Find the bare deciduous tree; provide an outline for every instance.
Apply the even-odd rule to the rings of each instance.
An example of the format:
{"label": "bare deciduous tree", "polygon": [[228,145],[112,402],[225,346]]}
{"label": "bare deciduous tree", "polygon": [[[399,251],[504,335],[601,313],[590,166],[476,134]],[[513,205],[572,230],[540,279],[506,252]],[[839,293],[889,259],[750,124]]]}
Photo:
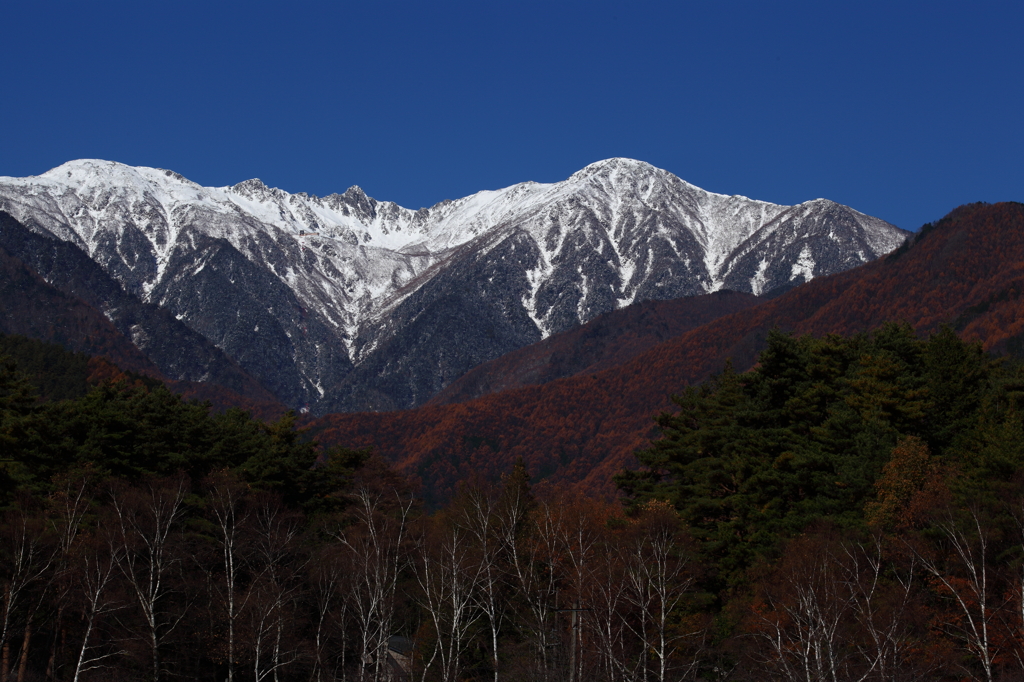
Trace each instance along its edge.
{"label": "bare deciduous tree", "polygon": [[569,682],[576,682],[582,678],[585,664],[582,647],[589,630],[583,627],[591,621],[583,616],[592,612],[593,605],[589,600],[591,588],[597,578],[598,553],[609,548],[604,544],[600,525],[603,515],[596,504],[578,496],[562,495],[559,504],[563,511],[558,529],[563,559],[564,588],[562,600],[562,611],[567,613],[570,624],[570,635],[568,643],[567,678]]}
{"label": "bare deciduous tree", "polygon": [[[45,582],[50,574],[56,555],[47,537],[47,530],[40,515],[27,508],[33,505],[33,500],[26,498],[5,514],[0,531],[0,564],[3,580],[3,604],[0,622],[0,681],[8,682],[11,662],[11,644],[10,640],[16,612],[26,606],[25,610],[21,615],[24,626],[20,654],[21,662],[26,661],[31,635],[31,623],[35,609],[31,606],[37,601],[29,598],[29,592],[34,586]],[[23,669],[19,677],[24,677]]]}
{"label": "bare deciduous tree", "polygon": [[302,527],[301,515],[284,507],[278,496],[263,493],[257,496],[253,503],[254,558],[252,564],[253,578],[249,589],[251,596],[249,615],[253,674],[256,682],[272,679],[277,682],[283,670],[299,658],[300,650],[293,637],[300,621],[296,604],[300,595],[305,571],[305,557],[301,555],[298,542]]}
{"label": "bare deciduous tree", "polygon": [[944,628],[949,635],[962,643],[979,664],[984,679],[989,682],[994,679],[996,660],[1000,653],[998,630],[1007,602],[998,586],[990,567],[989,530],[976,509],[970,509],[960,516],[951,511],[946,511],[933,526],[941,538],[938,551],[923,550],[916,544],[908,544],[924,568],[935,580],[940,596],[948,600],[952,607],[947,617],[942,619]]}
{"label": "bare deciduous tree", "polygon": [[852,620],[851,604],[834,561],[820,545],[808,548],[801,544],[799,553],[790,544],[788,559],[777,572],[777,580],[765,590],[755,608],[763,626],[755,633],[767,647],[767,653],[760,662],[780,679],[789,681],[820,680],[824,682],[838,682],[843,679],[846,668],[845,652],[847,639],[844,624]]}
{"label": "bare deciduous tree", "polygon": [[337,679],[346,679],[346,658],[349,646],[347,631],[352,568],[348,557],[335,546],[320,547],[311,571],[310,580],[312,602],[315,607],[314,664],[312,679],[318,682]]}
{"label": "bare deciduous tree", "polygon": [[559,563],[560,507],[542,502],[531,514],[525,498],[508,499],[508,512],[502,523],[503,541],[509,549],[509,563],[514,590],[525,607],[519,615],[519,626],[528,637],[533,649],[536,676],[544,680],[552,679],[556,676],[554,650],[560,643],[561,637],[556,628],[555,620],[558,593]]}
{"label": "bare deciduous tree", "polygon": [[[687,550],[680,534],[678,515],[667,505],[651,502],[636,523],[623,548],[625,577],[628,587],[626,598],[637,608],[637,623],[633,625],[634,632],[642,644],[640,679],[646,680],[651,677],[659,682],[665,682],[671,674],[675,680],[696,669],[696,660],[678,666],[674,661],[685,640],[702,636],[702,629],[673,628],[672,622],[673,615],[693,585],[694,579],[690,573]],[[646,660],[653,657],[653,668]]]}
{"label": "bare deciduous tree", "polygon": [[857,646],[861,656],[865,679],[874,679],[887,681],[919,679],[935,671],[929,666],[918,667],[918,662],[912,660],[912,653],[920,644],[914,632],[914,601],[919,563],[912,552],[902,566],[886,561],[882,538],[875,535],[867,545],[843,543],[835,559],[844,588],[849,596],[851,608],[860,627],[860,636]]}
{"label": "bare deciduous tree", "polygon": [[237,630],[239,618],[250,592],[241,589],[240,578],[248,558],[246,537],[249,526],[251,510],[247,502],[248,487],[233,473],[225,471],[212,474],[204,481],[206,495],[208,515],[213,525],[215,542],[219,546],[222,562],[221,579],[214,582],[214,589],[219,595],[227,632],[225,658],[227,666],[227,682],[234,682],[237,659]]}
{"label": "bare deciduous tree", "polygon": [[122,485],[113,486],[110,491],[111,525],[111,555],[117,557],[117,565],[135,598],[142,620],[150,656],[151,675],[154,682],[158,682],[165,671],[161,656],[164,644],[174,633],[187,611],[188,603],[172,603],[172,596],[179,596],[173,584],[174,573],[183,560],[172,545],[184,510],[183,505],[188,488],[187,480],[183,475],[173,478],[150,478],[132,488]]}
{"label": "bare deciduous tree", "polygon": [[102,539],[102,530],[98,530],[95,535],[85,536],[74,547],[74,560],[70,568],[76,594],[81,601],[83,628],[74,665],[72,680],[78,682],[81,675],[90,671],[107,667],[113,658],[124,655],[128,652],[118,648],[113,638],[108,636],[96,641],[94,634],[100,621],[105,615],[124,608],[125,604],[112,597],[111,590],[122,557],[123,547],[118,542],[107,542]]}
{"label": "bare deciduous tree", "polygon": [[628,588],[621,552],[617,544],[618,538],[616,534],[606,531],[602,546],[593,560],[593,570],[589,571],[589,576],[582,589],[582,599],[590,608],[582,614],[584,621],[593,634],[599,658],[598,666],[600,678],[612,682],[633,678],[634,669],[629,663],[632,654],[626,644],[627,592]]}
{"label": "bare deciduous tree", "polygon": [[882,539],[875,536],[869,544],[859,544],[837,537],[833,530],[826,528],[809,532],[789,542],[773,575],[763,582],[761,592],[754,605],[755,622],[751,633],[762,645],[759,663],[776,678],[795,681],[812,679],[833,682],[893,681],[923,679],[935,672],[935,667],[915,659],[921,645],[918,628],[925,628],[914,611],[920,561],[916,555],[901,556],[898,562],[885,552]]}
{"label": "bare deciduous tree", "polygon": [[488,623],[489,643],[494,682],[498,682],[500,670],[499,647],[499,637],[509,606],[509,601],[504,593],[507,586],[507,578],[504,565],[505,551],[500,536],[502,504],[495,491],[478,486],[464,488],[458,504],[459,514],[458,524],[466,530],[475,556],[477,579],[477,588],[474,598],[477,606],[483,614]]}
{"label": "bare deciduous tree", "polygon": [[444,682],[454,682],[460,679],[462,668],[462,657],[468,641],[469,630],[482,613],[475,608],[476,595],[480,582],[483,566],[478,562],[474,562],[470,554],[468,534],[464,529],[442,518],[434,521],[439,527],[429,529],[418,539],[416,574],[421,593],[421,604],[431,620],[435,634],[435,642],[432,653],[423,667],[423,680],[436,659],[440,667],[440,679]]}
{"label": "bare deciduous tree", "polygon": [[351,583],[352,610],[359,627],[359,682],[377,682],[389,678],[388,655],[389,639],[392,635],[396,592],[400,573],[408,561],[406,543],[406,538],[413,499],[395,491],[372,491],[364,485],[356,491],[353,513],[356,521],[352,526],[336,533],[335,538],[350,554],[354,571]]}

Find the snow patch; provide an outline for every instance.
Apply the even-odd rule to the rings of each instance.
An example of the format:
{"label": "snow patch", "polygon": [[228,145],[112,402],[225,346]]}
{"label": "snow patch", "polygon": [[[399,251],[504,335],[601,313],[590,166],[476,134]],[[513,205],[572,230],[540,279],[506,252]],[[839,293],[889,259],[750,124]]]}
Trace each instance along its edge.
{"label": "snow patch", "polygon": [[763,258],[759,263],[757,271],[751,281],[752,292],[758,296],[764,292],[766,281],[766,272],[769,265],[769,261]]}
{"label": "snow patch", "polygon": [[542,255],[535,267],[524,272],[530,290],[522,299],[522,304],[527,314],[540,332],[542,338],[546,338],[552,333],[543,316],[539,315],[537,309],[537,299],[540,290],[546,281],[551,268],[550,264]]}
{"label": "snow patch", "polygon": [[813,260],[812,255],[808,246],[804,245],[798,257],[798,261],[791,266],[791,274],[789,280],[790,281],[802,276],[805,282],[810,281],[814,276],[815,261]]}

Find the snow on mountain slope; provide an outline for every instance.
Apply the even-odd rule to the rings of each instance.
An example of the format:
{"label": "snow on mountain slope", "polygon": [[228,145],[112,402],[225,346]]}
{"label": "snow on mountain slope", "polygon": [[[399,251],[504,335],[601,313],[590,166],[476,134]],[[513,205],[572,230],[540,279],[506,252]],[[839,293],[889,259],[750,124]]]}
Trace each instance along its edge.
{"label": "snow on mountain slope", "polygon": [[[325,197],[288,193],[254,180],[223,188],[204,188],[173,172],[95,160],[72,161],[36,177],[0,179],[0,207],[35,231],[76,245],[135,296],[169,310],[295,407],[317,402],[333,391],[335,408],[384,409],[416,405],[478,363],[638,300],[674,298],[727,288],[758,293],[852,267],[898,247],[907,234],[890,224],[822,199],[791,207],[706,192],[644,162],[611,158],[588,166],[561,183],[528,182],[414,210],[367,197],[358,187]],[[281,376],[281,364],[293,365],[293,375]]]}

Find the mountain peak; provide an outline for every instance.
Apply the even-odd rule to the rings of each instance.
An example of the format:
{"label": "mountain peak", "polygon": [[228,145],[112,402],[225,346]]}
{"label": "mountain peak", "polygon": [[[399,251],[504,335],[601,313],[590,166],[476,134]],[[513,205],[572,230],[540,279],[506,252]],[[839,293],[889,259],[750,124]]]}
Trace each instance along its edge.
{"label": "mountain peak", "polygon": [[598,175],[609,175],[615,173],[642,174],[648,174],[656,172],[665,172],[648,163],[633,159],[621,157],[615,157],[591,163],[572,175],[569,179],[584,179]]}
{"label": "mountain peak", "polygon": [[244,192],[265,191],[269,189],[259,178],[253,178],[252,179],[246,180],[231,187],[234,190],[238,192]]}
{"label": "mountain peak", "polygon": [[51,179],[62,182],[75,181],[79,182],[92,178],[124,177],[130,175],[137,175],[138,169],[118,162],[96,159],[77,159],[62,164],[41,174],[36,177]]}
{"label": "mountain peak", "polygon": [[112,169],[127,169],[132,167],[119,162],[100,159],[78,159],[68,161],[42,174],[43,175],[60,175],[68,170],[75,171],[108,171]]}
{"label": "mountain peak", "polygon": [[189,184],[196,184],[193,183],[182,175],[174,171],[165,169],[156,169],[165,175],[166,177],[171,178],[179,182]]}

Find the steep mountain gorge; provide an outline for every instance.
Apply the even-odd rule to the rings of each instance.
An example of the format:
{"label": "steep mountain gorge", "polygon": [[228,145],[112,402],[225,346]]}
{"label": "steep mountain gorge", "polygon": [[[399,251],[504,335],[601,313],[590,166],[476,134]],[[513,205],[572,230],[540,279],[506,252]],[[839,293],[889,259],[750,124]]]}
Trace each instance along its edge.
{"label": "steep mountain gorge", "polygon": [[[758,295],[854,267],[895,249],[908,234],[889,224],[820,198],[792,207],[706,192],[646,163],[612,158],[590,165],[559,184],[523,183],[414,211],[370,198],[358,188],[325,197],[286,193],[253,179],[227,188],[204,188],[170,171],[89,160],[70,162],[39,176],[0,179],[0,208],[15,219],[0,231],[4,244],[20,244],[18,256],[50,283],[68,280],[65,271],[77,272],[74,294],[100,311],[170,378],[215,381],[236,390],[245,374],[290,407],[306,407],[315,412],[402,409],[422,404],[477,365],[636,302],[671,299],[729,289]],[[88,274],[87,260],[102,276]]]}

